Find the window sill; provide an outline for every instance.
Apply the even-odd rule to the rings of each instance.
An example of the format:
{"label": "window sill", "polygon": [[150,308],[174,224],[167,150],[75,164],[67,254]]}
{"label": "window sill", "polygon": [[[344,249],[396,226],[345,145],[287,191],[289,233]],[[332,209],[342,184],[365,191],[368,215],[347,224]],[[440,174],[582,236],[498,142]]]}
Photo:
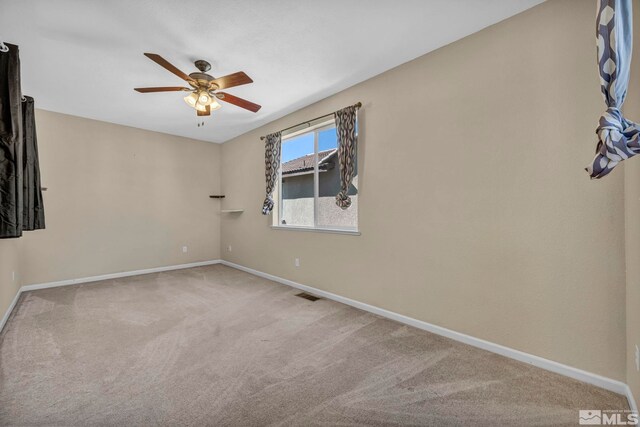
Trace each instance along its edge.
{"label": "window sill", "polygon": [[337,234],[354,235],[361,235],[360,231],[354,230],[327,228],[301,227],[303,226],[282,226],[280,225],[276,226],[272,225],[271,228],[275,230],[300,231],[310,232],[329,233]]}

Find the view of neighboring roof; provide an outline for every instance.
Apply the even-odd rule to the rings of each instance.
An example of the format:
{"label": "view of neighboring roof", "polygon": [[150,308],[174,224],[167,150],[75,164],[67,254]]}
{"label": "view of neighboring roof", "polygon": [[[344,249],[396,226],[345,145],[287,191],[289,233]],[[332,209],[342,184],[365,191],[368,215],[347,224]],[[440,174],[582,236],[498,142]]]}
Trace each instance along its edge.
{"label": "view of neighboring roof", "polygon": [[[314,154],[312,153],[293,159],[282,164],[282,175],[298,174],[312,172],[314,169]],[[325,170],[329,169],[328,165],[331,163],[331,159],[338,150],[334,148],[335,149],[326,150],[318,152],[319,164],[319,170]]]}

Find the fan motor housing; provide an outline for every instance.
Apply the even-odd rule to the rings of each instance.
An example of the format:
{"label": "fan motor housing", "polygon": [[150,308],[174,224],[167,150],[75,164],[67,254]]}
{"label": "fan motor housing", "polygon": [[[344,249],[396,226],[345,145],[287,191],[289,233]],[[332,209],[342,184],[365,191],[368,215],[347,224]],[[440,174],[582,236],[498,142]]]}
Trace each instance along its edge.
{"label": "fan motor housing", "polygon": [[197,82],[197,86],[191,83],[192,86],[197,87],[201,86],[208,87],[210,86],[210,82],[215,78],[205,72],[211,69],[210,63],[204,60],[198,60],[194,62],[196,67],[201,72],[193,72],[188,75]]}
{"label": "fan motor housing", "polygon": [[207,83],[215,79],[214,78],[214,77],[205,73],[195,72],[189,74],[190,77],[197,81],[203,81]]}
{"label": "fan motor housing", "polygon": [[188,75],[197,82],[197,86],[204,86],[209,87],[211,82],[215,78],[205,73],[195,72]]}

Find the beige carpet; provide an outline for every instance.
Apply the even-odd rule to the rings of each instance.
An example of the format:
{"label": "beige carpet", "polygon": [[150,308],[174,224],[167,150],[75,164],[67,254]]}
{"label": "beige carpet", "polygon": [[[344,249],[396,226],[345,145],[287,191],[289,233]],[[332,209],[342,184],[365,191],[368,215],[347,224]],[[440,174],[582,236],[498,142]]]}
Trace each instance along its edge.
{"label": "beige carpet", "polygon": [[579,409],[628,409],[624,397],[328,300],[313,302],[294,296],[299,291],[222,265],[204,267],[24,293],[0,338],[0,425],[189,425],[246,426],[273,425],[463,425],[480,426],[519,425],[576,425]]}

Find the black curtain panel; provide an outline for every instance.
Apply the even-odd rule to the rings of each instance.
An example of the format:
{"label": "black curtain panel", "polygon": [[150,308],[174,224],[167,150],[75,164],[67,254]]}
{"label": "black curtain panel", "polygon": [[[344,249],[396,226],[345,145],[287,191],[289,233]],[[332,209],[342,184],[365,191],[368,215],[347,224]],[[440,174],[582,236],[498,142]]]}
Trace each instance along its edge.
{"label": "black curtain panel", "polygon": [[41,187],[34,110],[34,100],[30,97],[22,97],[21,88],[19,51],[18,46],[5,43],[9,51],[0,51],[0,238],[16,238],[22,235],[23,230],[35,230],[44,228],[44,212]]}
{"label": "black curtain panel", "polygon": [[23,206],[22,158],[23,150],[21,92],[19,52],[17,45],[5,44],[10,49],[6,52],[0,52],[0,238],[13,238],[22,236]]}
{"label": "black curtain panel", "polygon": [[34,98],[25,95],[22,102],[23,136],[23,230],[28,231],[41,229],[45,228],[44,208],[43,203],[40,174],[34,108]]}

